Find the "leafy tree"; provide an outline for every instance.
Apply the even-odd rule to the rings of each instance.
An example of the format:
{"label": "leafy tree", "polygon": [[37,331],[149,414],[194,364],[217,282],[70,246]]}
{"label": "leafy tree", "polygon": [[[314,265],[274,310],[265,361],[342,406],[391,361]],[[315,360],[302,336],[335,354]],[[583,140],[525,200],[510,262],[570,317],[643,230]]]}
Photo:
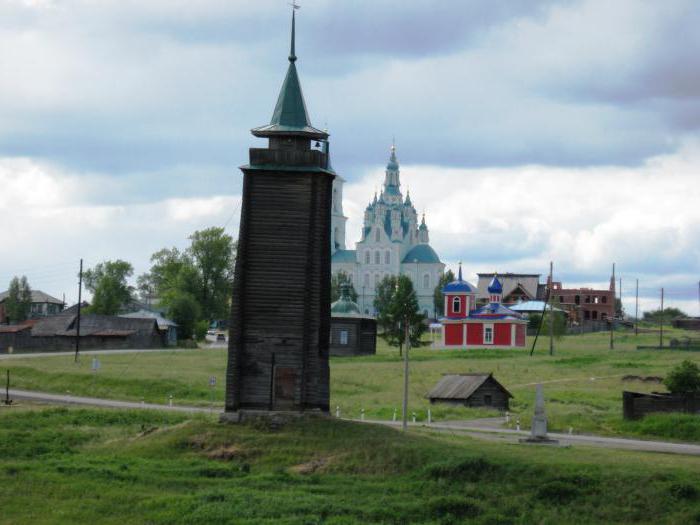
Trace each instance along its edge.
{"label": "leafy tree", "polygon": [[668,307],[664,308],[663,312],[659,309],[652,311],[644,312],[643,318],[645,321],[656,322],[662,321],[663,322],[667,322],[675,318],[687,318],[688,316],[686,313],[679,309],[674,307]]}
{"label": "leafy tree", "polygon": [[625,315],[625,311],[622,302],[619,298],[615,298],[615,317],[616,317],[620,319],[624,319]]}
{"label": "leafy tree", "polygon": [[383,336],[391,346],[398,346],[401,356],[405,342],[405,323],[408,322],[409,340],[412,346],[419,346],[421,337],[426,328],[423,322],[425,317],[420,311],[416,293],[409,277],[404,275],[397,276],[386,276],[377,286],[377,292],[374,306],[378,313],[377,321],[383,329]]}
{"label": "leafy tree", "polygon": [[114,261],[105,261],[84,272],[83,279],[86,288],[93,293],[93,299],[88,311],[92,313],[107,315],[116,315],[122,308],[133,300],[134,288],[128,285],[127,279],[133,275],[133,266],[129,263],[119,259]]}
{"label": "leafy tree", "polygon": [[26,320],[30,317],[32,300],[31,295],[31,289],[25,275],[20,278],[15,276],[10,282],[8,291],[8,295],[5,304],[6,315],[11,323],[15,324]]}
{"label": "leafy tree", "polygon": [[356,303],[358,299],[358,295],[349,277],[345,272],[342,270],[331,276],[331,302],[337,301],[340,297],[340,289],[342,284],[346,283],[350,285],[349,293],[352,301]]}
{"label": "leafy tree", "polygon": [[444,315],[444,294],[441,292],[445,285],[455,280],[456,278],[452,270],[447,270],[440,278],[439,282],[434,291],[434,305],[436,316],[439,317]]}
{"label": "leafy tree", "polygon": [[201,317],[201,310],[198,302],[192,295],[185,292],[174,292],[170,299],[168,309],[168,315],[174,322],[178,324],[178,340],[192,339],[197,322]]}
{"label": "leafy tree", "polygon": [[672,394],[700,394],[700,369],[698,365],[688,360],[684,360],[672,370],[664,380],[664,384]]}
{"label": "leafy tree", "polygon": [[230,298],[232,286],[236,244],[230,235],[226,234],[224,228],[213,227],[201,231],[197,231],[190,236],[191,245],[188,251],[199,273],[200,283],[200,288],[198,296],[204,318],[210,320],[226,318],[228,315]]}

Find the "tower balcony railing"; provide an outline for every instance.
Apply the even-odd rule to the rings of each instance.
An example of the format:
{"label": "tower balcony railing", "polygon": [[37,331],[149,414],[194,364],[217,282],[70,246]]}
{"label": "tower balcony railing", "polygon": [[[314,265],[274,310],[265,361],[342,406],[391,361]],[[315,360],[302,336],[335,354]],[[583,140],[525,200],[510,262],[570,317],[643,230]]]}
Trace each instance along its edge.
{"label": "tower balcony railing", "polygon": [[271,165],[327,168],[327,158],[326,154],[318,150],[273,149],[263,148],[250,148],[250,165]]}

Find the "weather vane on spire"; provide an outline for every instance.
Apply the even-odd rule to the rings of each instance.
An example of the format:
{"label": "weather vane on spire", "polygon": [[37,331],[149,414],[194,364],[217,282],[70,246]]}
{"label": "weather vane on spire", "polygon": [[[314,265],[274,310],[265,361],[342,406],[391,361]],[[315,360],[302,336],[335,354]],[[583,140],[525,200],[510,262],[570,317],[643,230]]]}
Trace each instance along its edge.
{"label": "weather vane on spire", "polygon": [[294,0],[289,4],[293,9],[292,27],[291,38],[291,48],[289,57],[289,61],[293,63],[297,58],[295,54],[295,14],[296,10],[300,9],[302,7],[296,3],[296,0]]}

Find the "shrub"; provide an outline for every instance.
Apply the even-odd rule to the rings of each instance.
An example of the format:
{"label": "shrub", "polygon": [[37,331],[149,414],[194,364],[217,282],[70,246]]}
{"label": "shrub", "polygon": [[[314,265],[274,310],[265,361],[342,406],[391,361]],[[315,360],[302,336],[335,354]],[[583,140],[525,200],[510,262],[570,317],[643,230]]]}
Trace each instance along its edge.
{"label": "shrub", "polygon": [[663,382],[671,393],[676,394],[687,394],[700,393],[700,368],[694,363],[689,360],[685,360],[670,372]]}

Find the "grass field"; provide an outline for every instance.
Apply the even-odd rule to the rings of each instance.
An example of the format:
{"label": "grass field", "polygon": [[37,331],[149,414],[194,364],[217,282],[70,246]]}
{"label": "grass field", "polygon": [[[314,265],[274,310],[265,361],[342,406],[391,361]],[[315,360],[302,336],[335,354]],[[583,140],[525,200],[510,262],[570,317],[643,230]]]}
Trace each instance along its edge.
{"label": "grass field", "polygon": [[581,448],[556,448],[488,443],[461,437],[435,434],[425,430],[403,434],[391,429],[329,419],[297,422],[275,432],[261,425],[220,425],[211,419],[166,413],[24,407],[0,408],[0,523],[7,524],[256,524],[453,523],[498,524],[595,524],[599,523],[676,524],[700,523],[700,458]]}
{"label": "grass field", "polygon": [[[443,373],[476,372],[491,372],[514,394],[510,412],[527,428],[533,408],[535,382],[544,382],[550,429],[564,431],[571,427],[577,432],[593,432],[614,435],[655,436],[681,440],[700,441],[700,423],[696,417],[659,416],[651,422],[631,423],[622,421],[621,393],[623,389],[645,392],[664,389],[663,385],[621,380],[624,375],[663,376],[682,359],[700,360],[700,354],[682,351],[637,351],[635,346],[655,344],[659,337],[654,333],[636,335],[629,332],[616,333],[615,350],[609,350],[609,333],[566,336],[556,343],[555,356],[548,356],[548,341],[541,338],[532,358],[527,350],[443,351],[423,347],[411,350],[409,411],[416,413],[417,421],[426,420],[429,404],[424,396]],[[11,368],[13,387],[128,400],[142,400],[165,404],[172,394],[174,403],[195,405],[222,404],[223,398],[226,351],[219,349],[100,356],[101,368],[97,373],[91,371],[91,358],[85,355],[77,365],[70,356],[2,361],[0,367]],[[390,419],[396,409],[400,410],[403,375],[403,365],[397,350],[380,341],[377,355],[357,358],[332,358],[331,363],[332,410],[339,406],[343,417],[359,417],[363,408],[367,418]],[[432,407],[433,420],[463,419],[496,414],[488,411],[436,406]],[[213,390],[208,385],[209,376],[216,376],[219,382]],[[669,337],[682,335],[669,329]]]}

